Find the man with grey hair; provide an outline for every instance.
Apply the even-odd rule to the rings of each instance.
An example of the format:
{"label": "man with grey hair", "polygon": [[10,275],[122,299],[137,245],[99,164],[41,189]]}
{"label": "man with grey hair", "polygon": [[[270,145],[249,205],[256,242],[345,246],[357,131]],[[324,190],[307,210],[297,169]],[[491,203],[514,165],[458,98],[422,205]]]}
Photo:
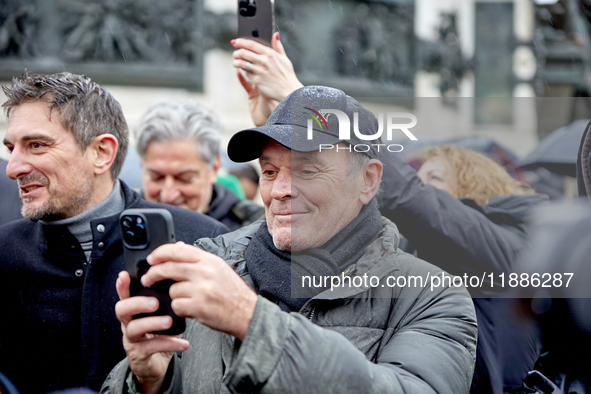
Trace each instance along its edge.
{"label": "man with grey hair", "polygon": [[[117,178],[126,155],[128,140],[128,128],[119,103],[102,87],[83,76],[67,73],[48,75],[25,75],[20,78],[14,78],[11,85],[3,88],[8,99],[3,105],[9,120],[7,132],[3,142],[10,152],[10,159],[6,168],[7,176],[18,181],[23,218],[0,227],[0,309],[3,313],[0,328],[0,370],[24,393],[44,393],[63,388],[85,386],[97,390],[108,372],[125,353],[121,345],[120,325],[114,312],[117,295],[114,288],[117,275],[124,267],[119,215],[124,208],[162,207],[147,202]],[[176,238],[191,243],[200,236],[214,236],[227,230],[225,226],[205,216],[168,206],[174,217]]]}
{"label": "man with grey hair", "polygon": [[136,130],[137,151],[142,159],[144,198],[149,201],[170,204],[205,214],[223,223],[232,230],[251,223],[262,217],[264,209],[251,201],[240,201],[235,194],[216,182],[217,173],[221,166],[220,150],[221,138],[221,124],[216,114],[193,100],[183,102],[166,102],[154,105],[143,116]]}
{"label": "man with grey hair", "polygon": [[[183,338],[149,335],[161,325],[157,318],[131,319],[135,315],[149,311],[149,298],[129,297],[130,276],[122,271],[116,284],[121,300],[116,306],[128,357],[112,371],[101,393],[319,393],[468,393],[474,367],[477,329],[473,304],[465,288],[450,283],[429,287],[428,277],[445,277],[445,272],[398,249],[399,235],[395,225],[380,215],[375,197],[381,181],[383,167],[376,148],[359,153],[355,147],[364,144],[359,131],[367,137],[375,136],[379,125],[374,115],[341,90],[317,86],[298,89],[280,103],[264,126],[237,132],[229,142],[228,154],[233,161],[244,162],[258,158],[262,169],[260,189],[267,219],[214,239],[200,239],[195,246],[178,244],[159,247],[147,259],[151,267],[141,280],[146,287],[167,278],[178,281],[169,288],[174,312],[191,319]],[[327,108],[344,116],[322,117],[316,123],[310,115]],[[340,137],[341,117],[356,119],[342,127],[350,127],[350,138]]]}

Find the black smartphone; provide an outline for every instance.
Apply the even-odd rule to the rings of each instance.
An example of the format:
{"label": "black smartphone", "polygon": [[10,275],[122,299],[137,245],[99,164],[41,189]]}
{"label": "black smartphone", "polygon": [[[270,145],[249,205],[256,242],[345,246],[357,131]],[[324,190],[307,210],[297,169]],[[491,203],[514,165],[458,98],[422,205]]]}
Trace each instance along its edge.
{"label": "black smartphone", "polygon": [[252,39],[271,47],[271,42],[274,31],[274,0],[238,0],[238,37]]}
{"label": "black smartphone", "polygon": [[120,215],[120,224],[122,235],[126,268],[131,278],[130,292],[131,296],[151,296],[159,299],[159,309],[152,313],[135,315],[134,318],[168,315],[172,317],[173,321],[172,327],[163,331],[154,332],[154,334],[175,335],[184,332],[186,326],[185,319],[177,316],[172,309],[169,288],[175,282],[171,280],[165,280],[156,283],[149,288],[144,287],[139,280],[151,267],[146,260],[147,256],[158,247],[164,244],[175,242],[174,226],[172,216],[166,209],[126,209]]}

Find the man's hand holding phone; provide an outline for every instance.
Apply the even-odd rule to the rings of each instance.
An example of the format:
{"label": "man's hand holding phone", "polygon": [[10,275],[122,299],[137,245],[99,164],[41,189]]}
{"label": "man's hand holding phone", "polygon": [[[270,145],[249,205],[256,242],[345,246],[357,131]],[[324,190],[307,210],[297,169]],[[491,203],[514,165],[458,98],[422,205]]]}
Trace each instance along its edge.
{"label": "man's hand holding phone", "polygon": [[130,366],[142,388],[144,394],[158,393],[163,383],[171,359],[175,352],[181,352],[189,348],[189,342],[181,338],[180,334],[176,336],[152,334],[154,332],[166,330],[172,327],[173,321],[170,316],[152,316],[134,319],[134,315],[156,312],[159,307],[159,301],[156,297],[136,296],[130,297],[130,286],[131,280],[128,271],[121,271],[116,282],[116,287],[120,300],[116,305],[115,312],[120,321],[123,334],[123,344],[128,357]]}
{"label": "man's hand holding phone", "polygon": [[243,340],[250,325],[258,297],[224,260],[217,256],[193,246],[179,242],[175,244],[163,245],[157,249],[149,256],[148,261],[151,267],[141,280],[144,286],[148,287],[160,281],[168,279],[176,281],[170,288],[170,295],[172,299],[172,308],[178,316],[195,319],[202,324],[211,328],[231,335],[239,339]]}
{"label": "man's hand holding phone", "polygon": [[[151,266],[141,279],[142,284],[148,288],[156,283],[166,279],[176,281],[170,288],[171,304],[173,311],[180,317],[192,318],[215,330],[224,332],[243,340],[250,325],[258,298],[256,294],[230,267],[223,259],[193,246],[179,242],[160,246],[148,256],[147,261]],[[121,299],[116,305],[116,314],[122,324],[123,341],[131,368],[143,389],[144,393],[158,392],[165,378],[167,369],[174,352],[181,352],[189,348],[189,342],[177,336],[151,334],[151,332],[166,330],[173,324],[170,316],[152,316],[134,319],[134,315],[149,313],[158,309],[158,300],[153,297],[136,296],[130,298],[129,291],[130,278],[126,271],[120,273],[117,283],[117,290]]]}

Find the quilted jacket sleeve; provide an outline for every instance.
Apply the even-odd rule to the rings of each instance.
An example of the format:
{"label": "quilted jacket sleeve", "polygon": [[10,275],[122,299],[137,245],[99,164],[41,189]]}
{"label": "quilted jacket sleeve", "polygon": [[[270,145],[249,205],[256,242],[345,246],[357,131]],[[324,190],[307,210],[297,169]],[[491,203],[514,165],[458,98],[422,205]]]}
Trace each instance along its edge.
{"label": "quilted jacket sleeve", "polygon": [[223,382],[231,392],[296,393],[438,393],[468,393],[475,361],[476,325],[472,302],[465,290],[445,289],[435,298],[397,298],[392,314],[399,315],[394,327],[396,331],[375,361],[370,360],[341,334],[313,324],[300,314],[283,312],[274,304],[263,298],[259,298],[254,316],[246,337]]}

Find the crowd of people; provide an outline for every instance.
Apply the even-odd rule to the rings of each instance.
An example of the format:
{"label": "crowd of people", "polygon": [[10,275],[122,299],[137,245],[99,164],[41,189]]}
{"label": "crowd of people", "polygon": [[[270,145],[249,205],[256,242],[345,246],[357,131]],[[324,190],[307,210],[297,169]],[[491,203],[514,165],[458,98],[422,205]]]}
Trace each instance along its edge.
{"label": "crowd of people", "polygon": [[[481,153],[449,145],[425,149],[418,172],[394,153],[354,149],[378,133],[377,117],[343,91],[326,86],[302,86],[276,33],[270,47],[245,39],[232,40],[237,76],[247,93],[254,126],[233,134],[226,150],[236,164],[257,160],[261,171],[239,166],[233,171],[248,198],[242,199],[218,181],[221,164],[221,128],[218,116],[197,102],[164,102],[147,109],[135,131],[135,145],[142,162],[142,190],[134,190],[118,179],[127,151],[130,137],[121,106],[106,89],[84,76],[72,74],[23,75],[4,88],[8,129],[3,141],[11,156],[4,165],[7,177],[18,182],[18,192],[2,185],[2,191],[20,199],[8,212],[20,211],[23,219],[8,218],[0,228],[0,304],[4,310],[0,332],[0,394],[41,393],[77,388],[110,393],[475,393],[589,393],[588,364],[572,362],[586,355],[591,329],[586,298],[566,292],[560,300],[507,291],[498,281],[525,267],[532,272],[585,272],[588,243],[584,242],[590,209],[577,207],[579,213],[552,219],[552,228],[579,228],[565,240],[557,237],[541,246],[528,218],[549,199],[513,179],[502,167]],[[160,308],[157,298],[131,295],[132,276],[126,270],[118,215],[128,208],[166,208],[172,215],[177,243],[162,245],[150,254],[140,285],[149,288],[164,280],[174,281],[169,291],[173,313],[188,320],[183,335],[153,334],[173,326],[171,315],[149,315]],[[579,156],[581,195],[591,192],[591,136],[585,135]],[[349,138],[341,138],[341,116],[323,116],[322,107],[352,119]],[[478,287],[453,280],[469,276],[483,279]],[[251,202],[258,186],[263,207]],[[559,265],[557,257],[569,262],[569,271]]]}

